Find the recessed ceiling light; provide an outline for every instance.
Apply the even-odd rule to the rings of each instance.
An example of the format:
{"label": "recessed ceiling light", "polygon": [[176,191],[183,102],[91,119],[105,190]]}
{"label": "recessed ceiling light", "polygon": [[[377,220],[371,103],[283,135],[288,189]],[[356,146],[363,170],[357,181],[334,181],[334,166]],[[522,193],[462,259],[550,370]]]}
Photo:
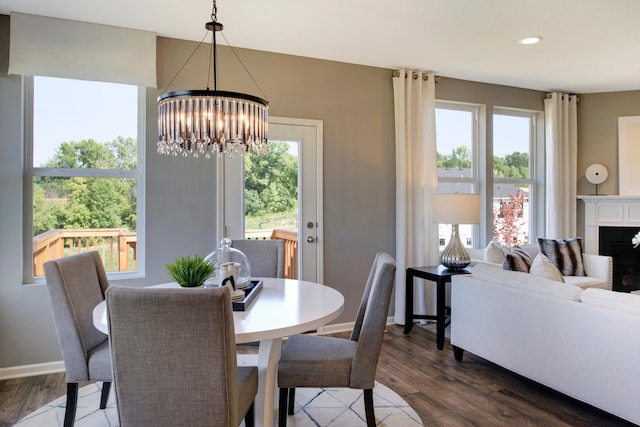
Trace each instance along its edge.
{"label": "recessed ceiling light", "polygon": [[542,39],[541,37],[537,36],[533,36],[531,37],[527,37],[519,41],[519,43],[525,45],[529,45],[539,43]]}

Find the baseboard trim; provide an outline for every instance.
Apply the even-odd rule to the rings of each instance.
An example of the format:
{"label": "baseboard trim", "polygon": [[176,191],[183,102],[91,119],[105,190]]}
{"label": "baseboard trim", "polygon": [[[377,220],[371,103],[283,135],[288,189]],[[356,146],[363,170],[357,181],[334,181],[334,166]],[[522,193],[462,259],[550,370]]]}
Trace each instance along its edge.
{"label": "baseboard trim", "polygon": [[64,361],[55,361],[53,362],[49,362],[36,364],[16,366],[5,368],[0,368],[0,380],[4,380],[25,377],[64,372]]}
{"label": "baseboard trim", "polygon": [[[0,380],[5,380],[17,378],[64,372],[64,361],[54,361],[45,363],[17,366],[5,368],[0,368]],[[355,322],[345,322],[347,323],[332,324],[319,328],[317,332],[321,335],[352,331]],[[395,323],[393,317],[387,317],[387,325]]]}

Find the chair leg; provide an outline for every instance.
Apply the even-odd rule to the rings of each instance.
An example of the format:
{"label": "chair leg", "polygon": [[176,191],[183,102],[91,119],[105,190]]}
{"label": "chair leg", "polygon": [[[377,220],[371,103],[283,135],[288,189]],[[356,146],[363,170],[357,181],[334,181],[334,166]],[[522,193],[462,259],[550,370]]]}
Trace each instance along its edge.
{"label": "chair leg", "polygon": [[255,425],[255,401],[253,401],[246,414],[245,415],[245,427],[254,427]]}
{"label": "chair leg", "polygon": [[364,393],[365,413],[366,417],[367,427],[375,427],[376,423],[374,411],[373,398],[373,389],[364,389]]}
{"label": "chair leg", "polygon": [[100,409],[105,409],[107,405],[108,400],[111,386],[111,382],[103,382],[102,387],[100,405]]}
{"label": "chair leg", "polygon": [[286,427],[287,417],[287,402],[289,389],[284,387],[279,389],[279,396],[278,419],[278,427]]}
{"label": "chair leg", "polygon": [[77,405],[78,391],[78,383],[67,383],[66,408],[65,410],[64,427],[70,427],[74,426]]}
{"label": "chair leg", "polygon": [[295,404],[295,391],[296,389],[292,387],[293,388],[289,388],[288,397],[288,415],[292,415],[294,414]]}

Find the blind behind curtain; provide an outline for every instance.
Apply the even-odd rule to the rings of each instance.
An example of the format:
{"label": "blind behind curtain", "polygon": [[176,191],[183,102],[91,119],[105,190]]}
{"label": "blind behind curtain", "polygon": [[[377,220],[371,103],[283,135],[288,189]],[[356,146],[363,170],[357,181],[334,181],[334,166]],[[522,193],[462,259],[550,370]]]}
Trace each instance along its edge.
{"label": "blind behind curtain", "polygon": [[156,37],[155,33],[118,27],[11,12],[10,35],[9,74],[56,77],[126,84],[156,88]]}

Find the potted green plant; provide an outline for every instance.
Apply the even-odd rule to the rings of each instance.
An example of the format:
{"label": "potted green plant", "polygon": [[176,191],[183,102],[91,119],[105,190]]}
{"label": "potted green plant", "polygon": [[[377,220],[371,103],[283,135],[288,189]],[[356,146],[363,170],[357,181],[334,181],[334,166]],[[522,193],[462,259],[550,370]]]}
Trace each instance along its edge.
{"label": "potted green plant", "polygon": [[177,257],[173,264],[166,264],[165,267],[170,277],[182,287],[197,287],[203,285],[206,280],[214,273],[217,268],[217,263],[206,260],[203,256],[196,254],[184,257]]}

